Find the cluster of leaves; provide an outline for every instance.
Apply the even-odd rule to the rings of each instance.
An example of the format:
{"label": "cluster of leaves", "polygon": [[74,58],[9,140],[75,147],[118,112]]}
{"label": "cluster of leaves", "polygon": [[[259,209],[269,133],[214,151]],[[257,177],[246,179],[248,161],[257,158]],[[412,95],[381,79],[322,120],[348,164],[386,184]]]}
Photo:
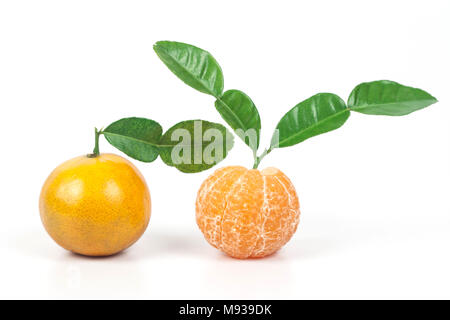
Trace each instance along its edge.
{"label": "cluster of leaves", "polygon": [[[158,56],[171,71],[186,84],[199,91],[211,95],[216,99],[215,107],[225,121],[246,144],[252,149],[255,159],[254,168],[258,166],[262,158],[276,148],[281,148],[294,145],[314,136],[337,129],[343,125],[349,117],[351,111],[372,115],[402,116],[418,110],[437,102],[435,98],[423,90],[402,85],[395,82],[386,80],[363,83],[355,87],[351,93],[346,104],[339,96],[331,93],[319,93],[297,104],[283,116],[277,125],[269,147],[258,156],[257,151],[259,147],[261,124],[259,112],[250,97],[240,90],[229,90],[224,92],[224,77],[220,66],[210,53],[202,49],[185,43],[166,41],[159,41],[154,45],[154,49]],[[254,139],[250,139],[247,133],[250,129],[256,134]]]}
{"label": "cluster of leaves", "polygon": [[[330,93],[319,93],[299,103],[286,113],[277,124],[269,146],[261,154],[257,155],[260,143],[261,120],[258,110],[249,96],[240,90],[229,90],[224,92],[224,79],[221,67],[210,53],[197,47],[179,42],[161,41],[154,44],[154,50],[167,67],[182,81],[193,88],[215,98],[215,107],[225,121],[253,152],[255,169],[266,155],[276,148],[289,147],[317,135],[337,129],[347,121],[352,111],[373,115],[402,116],[418,110],[437,102],[435,98],[423,90],[405,86],[395,82],[386,80],[363,83],[355,87],[346,103],[337,95]],[[111,124],[107,128],[96,133],[96,148],[93,153],[98,154],[98,136],[103,133],[108,142],[132,158],[145,162],[153,162],[159,155],[164,163],[183,172],[199,172],[210,168],[226,157],[233,145],[232,134],[221,124],[200,120],[189,120],[178,123],[164,133],[160,124],[153,120],[142,118],[125,118]],[[203,138],[209,129],[215,129],[225,138],[219,141],[220,157],[205,153],[211,143]],[[174,148],[181,148],[190,161],[176,162],[173,158]],[[183,129],[192,137],[200,137],[200,139],[177,140],[176,130]],[[193,159],[201,153],[200,162]]]}
{"label": "cluster of leaves", "polygon": [[[233,144],[232,134],[221,124],[210,122],[203,120],[190,120],[181,122],[173,126],[163,134],[162,126],[158,122],[149,119],[132,117],[119,120],[97,133],[103,134],[109,143],[132,158],[144,162],[151,162],[155,160],[160,156],[164,163],[186,173],[190,173],[202,171],[210,168],[216,164],[227,155]],[[184,130],[191,137],[198,136],[203,137],[208,130],[213,129],[218,130],[222,136],[226,136],[228,143],[224,143],[220,145],[223,149],[221,153],[223,157],[215,158],[213,152],[209,153],[204,151],[211,142],[202,139],[173,140],[173,133],[179,129]],[[175,147],[191,152],[188,156],[190,160],[185,162],[175,162],[172,156]],[[196,154],[201,154],[200,161],[193,161]]]}

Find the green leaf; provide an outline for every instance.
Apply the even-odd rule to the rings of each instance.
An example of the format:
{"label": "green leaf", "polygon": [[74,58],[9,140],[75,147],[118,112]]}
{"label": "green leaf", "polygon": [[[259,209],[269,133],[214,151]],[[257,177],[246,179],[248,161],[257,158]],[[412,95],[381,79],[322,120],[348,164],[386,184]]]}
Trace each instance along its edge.
{"label": "green leaf", "polygon": [[111,124],[105,129],[102,131],[107,141],[112,145],[134,159],[145,162],[153,162],[158,156],[159,152],[157,147],[162,135],[162,127],[155,121],[143,118],[132,117],[119,120]]}
{"label": "green leaf", "polygon": [[270,149],[292,146],[314,136],[330,131],[334,130],[340,127],[345,123],[351,113],[341,98],[334,94],[328,93],[319,93],[298,104],[284,115],[277,125],[276,130],[273,136]]}
{"label": "green leaf", "polygon": [[167,165],[176,167],[180,171],[187,173],[199,172],[210,168],[225,158],[233,146],[233,135],[222,125],[202,120],[191,120],[178,123],[165,132],[160,142],[160,152],[161,158]]}
{"label": "green leaf", "polygon": [[224,93],[222,97],[216,100],[215,104],[216,108],[223,118],[243,141],[254,151],[258,150],[259,145],[261,125],[260,118],[257,108],[249,97],[241,91],[237,90],[229,90]]}
{"label": "green leaf", "polygon": [[209,94],[217,98],[222,95],[224,85],[224,81],[222,71],[218,63],[209,52],[188,44],[178,42],[164,41],[159,41],[154,45],[154,49],[158,56],[175,75],[188,85],[204,93]]}
{"label": "green leaf", "polygon": [[377,115],[402,116],[424,108],[437,102],[437,99],[432,96],[428,93],[420,89],[405,86],[395,82],[386,80],[377,81],[359,84],[351,93],[348,100],[348,105],[351,110],[366,114]]}

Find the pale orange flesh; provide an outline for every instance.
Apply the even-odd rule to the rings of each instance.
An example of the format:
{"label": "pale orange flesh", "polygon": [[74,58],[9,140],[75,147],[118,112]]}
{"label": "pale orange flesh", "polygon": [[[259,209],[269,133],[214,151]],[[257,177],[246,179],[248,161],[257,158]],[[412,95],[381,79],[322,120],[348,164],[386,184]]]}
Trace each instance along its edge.
{"label": "pale orange flesh", "polygon": [[261,171],[237,166],[229,166],[218,170],[205,180],[198,193],[196,204],[196,218],[198,226],[209,243],[232,257],[242,259],[263,257],[274,253],[288,242],[297,229],[300,214],[298,198],[294,187],[286,175],[276,168],[267,168]]}
{"label": "pale orange flesh", "polygon": [[144,179],[136,167],[127,160],[119,156],[111,154],[103,154],[94,158],[83,156],[72,159],[58,166],[47,179],[42,189],[40,199],[40,213],[43,224],[50,236],[61,246],[66,249],[80,254],[92,256],[103,256],[115,254],[127,248],[137,241],[147,227],[150,217],[150,194]]}

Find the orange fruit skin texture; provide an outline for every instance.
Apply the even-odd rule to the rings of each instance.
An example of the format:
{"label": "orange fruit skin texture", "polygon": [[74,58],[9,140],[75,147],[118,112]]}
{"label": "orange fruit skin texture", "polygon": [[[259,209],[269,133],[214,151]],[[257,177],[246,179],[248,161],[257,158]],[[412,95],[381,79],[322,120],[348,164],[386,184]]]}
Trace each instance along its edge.
{"label": "orange fruit skin texture", "polygon": [[103,154],[93,158],[82,156],[69,160],[56,168],[47,179],[43,186],[40,197],[40,215],[44,226],[48,233],[61,247],[76,253],[89,256],[106,256],[115,254],[127,248],[137,241],[146,229],[149,222],[151,211],[151,202],[149,190],[143,177],[136,167],[129,161],[119,156],[112,154]]}
{"label": "orange fruit skin texture", "polygon": [[298,198],[294,187],[288,177],[278,169],[271,167],[261,171],[253,169],[249,170],[240,166],[229,166],[217,170],[203,182],[199,190],[196,203],[196,216],[197,224],[207,240],[211,245],[232,257],[241,259],[265,257],[275,252],[287,243],[295,232],[298,226],[300,214]]}

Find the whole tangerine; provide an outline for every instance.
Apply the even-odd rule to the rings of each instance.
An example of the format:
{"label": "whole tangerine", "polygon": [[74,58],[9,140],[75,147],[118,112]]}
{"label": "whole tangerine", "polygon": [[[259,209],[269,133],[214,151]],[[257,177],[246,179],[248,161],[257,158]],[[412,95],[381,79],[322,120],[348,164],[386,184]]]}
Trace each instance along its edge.
{"label": "whole tangerine", "polygon": [[50,175],[44,183],[40,196],[40,214],[43,225],[49,234],[61,247],[76,253],[89,256],[103,256],[112,255],[126,249],[138,240],[148,226],[151,212],[151,203],[149,190],[143,177],[136,167],[129,161],[119,156],[112,154],[101,154],[97,156],[82,156],[71,159],[58,166]]}
{"label": "whole tangerine", "polygon": [[211,245],[232,257],[241,259],[265,257],[277,251],[289,241],[296,230],[299,222],[300,213],[298,197],[294,187],[288,177],[278,169],[272,167],[261,170],[249,169],[239,166],[229,166],[217,170],[204,181],[199,190],[196,202],[196,220],[199,227],[206,239]]}

